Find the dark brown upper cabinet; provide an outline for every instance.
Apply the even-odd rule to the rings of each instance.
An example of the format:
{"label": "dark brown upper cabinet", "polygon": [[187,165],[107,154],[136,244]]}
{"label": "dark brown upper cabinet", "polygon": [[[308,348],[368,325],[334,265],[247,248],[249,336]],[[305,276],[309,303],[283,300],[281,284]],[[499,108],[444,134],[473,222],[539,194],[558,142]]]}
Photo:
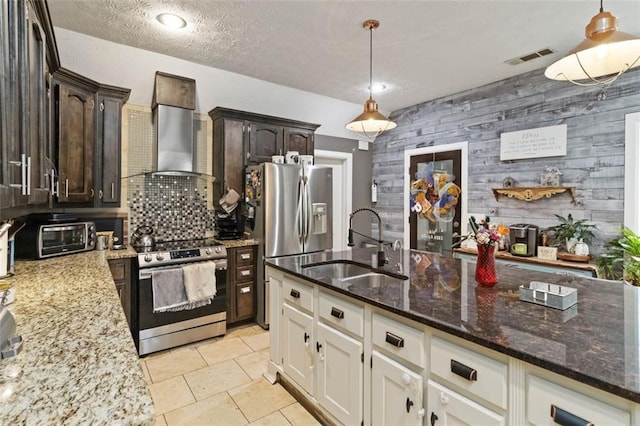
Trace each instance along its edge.
{"label": "dark brown upper cabinet", "polygon": [[120,206],[121,170],[121,133],[122,107],[128,98],[130,90],[111,86],[102,85],[66,69],[61,69],[53,75],[54,100],[54,146],[56,163],[58,168],[57,203],[61,205],[71,204],[84,207]]}
{"label": "dark brown upper cabinet", "polygon": [[244,188],[244,166],[251,164],[258,164],[264,162],[270,162],[273,155],[284,155],[289,151],[297,151],[301,155],[313,155],[314,149],[314,133],[320,125],[282,118],[218,107],[208,112],[213,121],[213,173],[216,179],[214,187],[214,202],[218,201],[228,188],[234,189],[242,195]]}
{"label": "dark brown upper cabinet", "polygon": [[51,22],[46,1],[33,0],[6,0],[1,3],[0,10],[0,159],[0,209],[46,204],[50,200],[52,163],[51,155],[49,91],[50,73],[58,69],[59,59]]}

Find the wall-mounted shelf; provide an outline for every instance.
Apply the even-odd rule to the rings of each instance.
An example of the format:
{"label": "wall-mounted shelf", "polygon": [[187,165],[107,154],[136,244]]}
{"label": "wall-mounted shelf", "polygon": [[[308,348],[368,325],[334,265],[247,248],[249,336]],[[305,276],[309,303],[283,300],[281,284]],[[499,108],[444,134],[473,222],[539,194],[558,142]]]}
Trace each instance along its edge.
{"label": "wall-mounted shelf", "polygon": [[565,193],[569,193],[572,199],[572,203],[576,205],[575,191],[575,187],[513,187],[509,188],[493,188],[492,190],[497,202],[500,194],[502,195],[524,201],[534,201],[543,198],[549,198],[555,195]]}

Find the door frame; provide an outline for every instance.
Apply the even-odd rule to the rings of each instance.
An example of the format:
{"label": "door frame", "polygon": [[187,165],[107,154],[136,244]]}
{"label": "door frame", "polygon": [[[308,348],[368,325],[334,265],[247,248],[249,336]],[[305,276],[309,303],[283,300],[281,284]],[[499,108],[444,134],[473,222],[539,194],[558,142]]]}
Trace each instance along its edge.
{"label": "door frame", "polygon": [[624,179],[624,226],[636,233],[640,233],[640,197],[637,192],[637,186],[640,182],[640,112],[625,114],[625,156]]}
{"label": "door frame", "polygon": [[[344,186],[342,193],[342,207],[340,217],[333,217],[333,228],[335,233],[336,226],[339,226],[339,230],[338,235],[343,236],[341,242],[334,241],[333,247],[340,246],[342,250],[349,250],[352,248],[346,246],[346,236],[348,233],[348,220],[349,214],[352,210],[352,205],[353,195],[352,191],[353,169],[353,154],[351,153],[336,151],[322,150],[314,149],[315,163],[322,159],[338,160],[342,162],[342,179]],[[336,199],[336,193],[332,198]]]}
{"label": "door frame", "polygon": [[452,151],[461,151],[461,174],[459,182],[462,191],[460,201],[462,207],[461,212],[461,231],[463,235],[467,233],[468,214],[467,193],[468,171],[468,140],[462,142],[405,150],[404,153],[404,168],[403,211],[404,247],[410,247],[410,228],[409,224],[410,210],[409,204],[411,179],[410,172],[411,157],[421,155]]}

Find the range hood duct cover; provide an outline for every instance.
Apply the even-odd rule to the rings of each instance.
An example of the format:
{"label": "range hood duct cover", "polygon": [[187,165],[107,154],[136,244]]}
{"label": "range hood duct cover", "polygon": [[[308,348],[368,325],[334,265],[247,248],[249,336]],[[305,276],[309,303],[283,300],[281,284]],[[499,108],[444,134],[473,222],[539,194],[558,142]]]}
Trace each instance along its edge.
{"label": "range hood duct cover", "polygon": [[197,151],[194,140],[193,125],[193,111],[195,107],[195,80],[160,72],[156,72],[153,98],[152,102],[154,131],[153,158],[153,169],[155,173],[178,174],[182,172],[186,174],[196,173]]}

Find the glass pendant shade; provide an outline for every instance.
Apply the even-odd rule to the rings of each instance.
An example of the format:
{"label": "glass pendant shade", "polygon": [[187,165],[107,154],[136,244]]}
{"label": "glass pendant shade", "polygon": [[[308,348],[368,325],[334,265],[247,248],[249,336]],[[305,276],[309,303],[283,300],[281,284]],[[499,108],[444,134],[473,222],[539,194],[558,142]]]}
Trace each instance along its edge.
{"label": "glass pendant shade", "polygon": [[370,75],[369,88],[370,96],[364,105],[364,112],[348,123],[345,127],[349,130],[355,132],[361,140],[366,140],[371,142],[380,134],[385,131],[396,127],[396,123],[390,120],[378,111],[378,105],[376,101],[372,99],[372,92],[373,88],[372,79],[372,33],[374,29],[379,27],[379,22],[375,20],[368,20],[363,23],[363,28],[370,30]]}
{"label": "glass pendant shade", "polygon": [[585,29],[586,39],[572,50],[565,56],[548,67],[545,72],[545,77],[556,80],[566,80],[578,85],[588,86],[600,84],[610,84],[627,70],[640,65],[640,38],[618,30],[618,19],[610,13],[602,11],[593,17]]}
{"label": "glass pendant shade", "polygon": [[346,125],[347,129],[356,133],[362,138],[366,140],[373,141],[378,135],[387,130],[391,130],[397,126],[396,123],[390,120],[382,114],[378,112],[378,106],[376,101],[370,98],[364,103],[364,112],[357,117],[352,121]]}

